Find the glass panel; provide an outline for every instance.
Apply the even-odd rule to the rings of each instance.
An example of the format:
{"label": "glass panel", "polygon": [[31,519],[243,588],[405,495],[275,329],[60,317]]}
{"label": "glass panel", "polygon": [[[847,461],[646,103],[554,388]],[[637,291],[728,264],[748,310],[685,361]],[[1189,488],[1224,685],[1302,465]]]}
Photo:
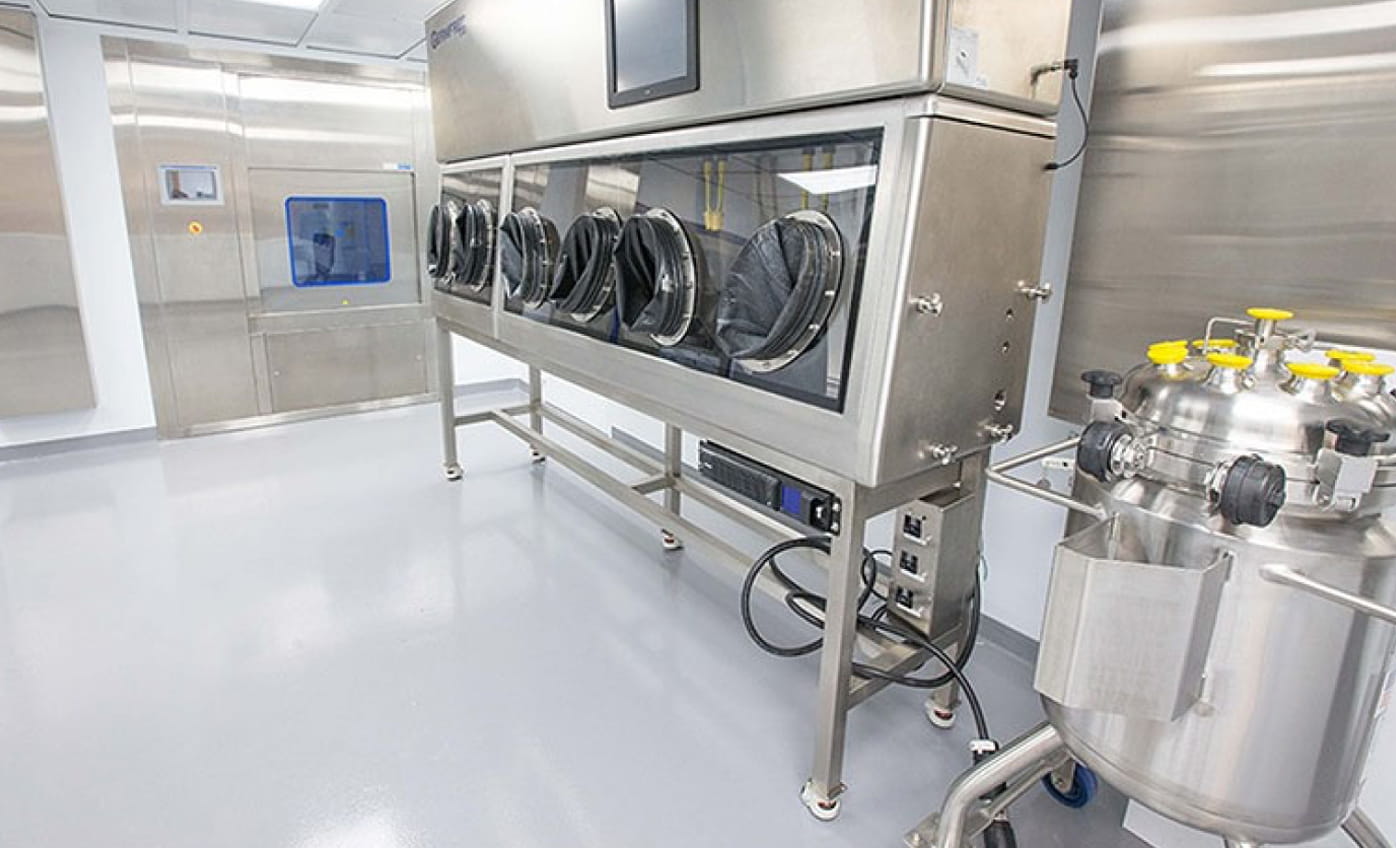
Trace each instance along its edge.
{"label": "glass panel", "polygon": [[[870,131],[519,168],[516,172],[514,214],[535,214],[561,235],[583,216],[615,213],[624,224],[615,250],[613,303],[591,316],[561,310],[565,298],[508,296],[507,310],[830,409],[842,409],[857,305],[878,173],[881,132]],[[586,257],[560,256],[556,239],[535,265],[518,257],[518,267],[547,268],[547,286],[555,287],[557,269],[586,266]],[[579,239],[562,241],[569,246],[590,243]],[[501,254],[507,279],[511,262]]]}
{"label": "glass panel", "polygon": [[391,280],[387,204],[383,198],[316,197],[291,197],[286,200],[286,212],[293,284],[297,287],[371,284],[385,283]]}

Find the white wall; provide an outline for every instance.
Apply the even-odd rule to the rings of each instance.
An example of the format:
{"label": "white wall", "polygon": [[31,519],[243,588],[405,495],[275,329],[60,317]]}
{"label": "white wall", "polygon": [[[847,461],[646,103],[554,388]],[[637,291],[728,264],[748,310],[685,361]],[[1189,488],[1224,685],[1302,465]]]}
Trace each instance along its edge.
{"label": "white wall", "polygon": [[0,420],[0,448],[101,434],[154,428],[155,420],[139,315],[99,37],[94,30],[45,18],[39,14],[39,30],[46,89],[59,176],[65,204],[74,271],[97,404],[91,411]]}

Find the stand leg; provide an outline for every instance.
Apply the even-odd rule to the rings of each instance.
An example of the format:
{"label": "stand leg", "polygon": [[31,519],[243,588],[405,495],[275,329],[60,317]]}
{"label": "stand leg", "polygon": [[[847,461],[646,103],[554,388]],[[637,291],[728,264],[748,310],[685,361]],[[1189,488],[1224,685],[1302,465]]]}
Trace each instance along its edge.
{"label": "stand leg", "polygon": [[[953,681],[945,686],[935,690],[927,699],[924,706],[927,717],[934,726],[941,729],[948,729],[954,726],[956,718],[956,710],[960,703],[960,689],[958,683]],[[957,646],[952,646],[948,651],[952,657],[960,650]]]}
{"label": "stand leg", "polygon": [[960,776],[951,787],[940,813],[929,817],[907,836],[906,844],[915,848],[968,848],[970,839],[984,831],[1009,804],[1038,785],[1040,778],[1060,765],[1069,755],[1056,730],[1046,723],[1020,738]]}
{"label": "stand leg", "polygon": [[838,799],[844,790],[842,775],[847,715],[849,707],[851,665],[856,639],[857,603],[860,592],[865,517],[859,499],[859,489],[855,486],[842,494],[844,520],[842,533],[833,539],[828,572],[828,602],[825,614],[817,702],[817,733],[813,772],[802,793],[802,800],[817,818],[828,821],[838,815]]}
{"label": "stand leg", "polygon": [[440,415],[443,445],[443,464],[447,480],[455,482],[462,479],[463,472],[458,460],[455,419],[455,382],[453,362],[453,335],[439,320],[436,325],[436,344],[438,383],[440,399]]}
{"label": "stand leg", "polygon": [[[681,516],[681,495],[675,486],[682,473],[682,430],[676,426],[665,423],[665,448],[664,473],[670,485],[664,491],[664,507],[670,514]],[[661,539],[664,549],[669,551],[680,550],[683,546],[683,542],[669,530],[661,528]]]}
{"label": "stand leg", "polygon": [[1344,831],[1359,848],[1392,848],[1392,844],[1388,841],[1375,824],[1362,810],[1358,808],[1343,826]]}
{"label": "stand leg", "polygon": [[[543,431],[543,421],[541,409],[542,403],[542,375],[540,369],[530,366],[528,371],[529,377],[529,414],[530,428],[541,435]],[[535,448],[530,447],[530,452],[532,460],[535,464],[544,462],[547,458]]]}

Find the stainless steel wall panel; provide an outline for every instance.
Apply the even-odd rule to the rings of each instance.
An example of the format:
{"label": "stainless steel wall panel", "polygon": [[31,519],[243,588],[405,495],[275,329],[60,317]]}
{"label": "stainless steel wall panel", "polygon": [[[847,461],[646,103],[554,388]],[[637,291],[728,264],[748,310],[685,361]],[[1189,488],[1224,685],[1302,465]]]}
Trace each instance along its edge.
{"label": "stainless steel wall panel", "polygon": [[[229,191],[238,137],[236,125],[228,121],[228,91],[234,82],[218,64],[129,56],[129,75],[135,102],[135,124],[140,152],[139,172],[125,177],[139,179],[145,188],[143,202],[153,267],[155,307],[160,315],[158,326],[169,363],[174,419],[169,425],[178,428],[259,414],[254,365],[247,319],[237,195]],[[158,174],[160,165],[217,165],[224,179],[224,203],[216,205],[186,206],[165,204]]]}
{"label": "stainless steel wall panel", "polygon": [[428,393],[427,351],[428,338],[423,322],[268,335],[266,339],[274,410],[278,413],[335,406],[403,396],[422,395]]}
{"label": "stainless steel wall panel", "polygon": [[238,76],[239,114],[242,124],[250,167],[319,168],[346,170],[381,170],[402,165],[410,168],[417,159],[413,112],[420,106],[421,85],[370,84],[360,80],[292,77],[285,75],[242,74]]}
{"label": "stainless steel wall panel", "polygon": [[62,197],[58,181],[33,17],[27,12],[0,9],[0,167],[5,173],[0,182],[0,317],[0,417],[50,413],[92,408],[95,400],[80,313]]}
{"label": "stainless steel wall panel", "polygon": [[1396,20],[1357,2],[1206,0],[1182,4],[1165,0],[1110,0],[1106,5],[1093,105],[1091,148],[1086,158],[1052,407],[1053,414],[1074,419],[1081,415],[1079,374],[1090,368],[1123,368],[1140,360],[1145,343],[1185,335],[1209,317],[1260,304],[1293,309],[1326,338],[1354,345],[1396,350],[1396,254],[1391,237],[1396,216],[1396,106]]}
{"label": "stainless steel wall panel", "polygon": [[[1070,0],[793,0],[703,0],[699,17],[700,88],[696,92],[618,109],[609,109],[604,4],[601,0],[459,0],[439,10],[427,23],[434,114],[451,116],[436,123],[437,159],[447,162],[604,136],[836,103],[939,90],[948,78],[954,95],[1043,114],[1055,112],[1060,92],[1058,75],[1039,76],[1034,85],[1032,67],[1062,59]],[[946,65],[949,53],[961,58],[961,67]]]}

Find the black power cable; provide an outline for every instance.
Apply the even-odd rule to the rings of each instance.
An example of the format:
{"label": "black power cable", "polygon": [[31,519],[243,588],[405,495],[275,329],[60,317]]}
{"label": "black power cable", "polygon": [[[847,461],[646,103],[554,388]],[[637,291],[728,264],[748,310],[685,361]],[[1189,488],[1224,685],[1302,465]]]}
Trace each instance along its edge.
{"label": "black power cable", "polygon": [[[893,674],[865,664],[853,663],[854,675],[922,689],[936,689],[953,682],[958,683],[972,712],[979,739],[992,740],[981,702],[963,669],[971,658],[978,631],[980,607],[978,580],[972,601],[970,629],[959,657],[954,658],[921,634],[887,617],[886,598],[876,593],[877,555],[891,552],[865,550],[861,570],[863,586],[857,602],[858,625],[866,631],[880,632],[927,652],[945,668],[945,673],[931,679]],[[803,621],[819,629],[824,627],[823,613],[827,607],[827,598],[809,590],[782,570],[776,560],[779,555],[795,549],[811,549],[829,555],[832,542],[826,537],[806,537],[781,542],[761,554],[748,571],[741,590],[741,615],[748,635],[763,651],[779,657],[797,657],[812,653],[822,646],[822,636],[804,644],[789,646],[777,645],[766,638],[756,626],[752,609],[753,589],[762,572],[769,568],[773,576],[786,591],[784,600],[788,608]],[[861,610],[875,597],[884,603],[867,616]]]}
{"label": "black power cable", "polygon": [[1087,145],[1090,131],[1089,120],[1078,88],[1079,60],[1072,58],[1061,61],[1060,67],[1053,66],[1053,70],[1063,70],[1067,72],[1071,94],[1082,123],[1082,138],[1078,149],[1068,158],[1060,162],[1052,162],[1045,166],[1046,171],[1055,171],[1068,167],[1076,162],[1085,152]]}

